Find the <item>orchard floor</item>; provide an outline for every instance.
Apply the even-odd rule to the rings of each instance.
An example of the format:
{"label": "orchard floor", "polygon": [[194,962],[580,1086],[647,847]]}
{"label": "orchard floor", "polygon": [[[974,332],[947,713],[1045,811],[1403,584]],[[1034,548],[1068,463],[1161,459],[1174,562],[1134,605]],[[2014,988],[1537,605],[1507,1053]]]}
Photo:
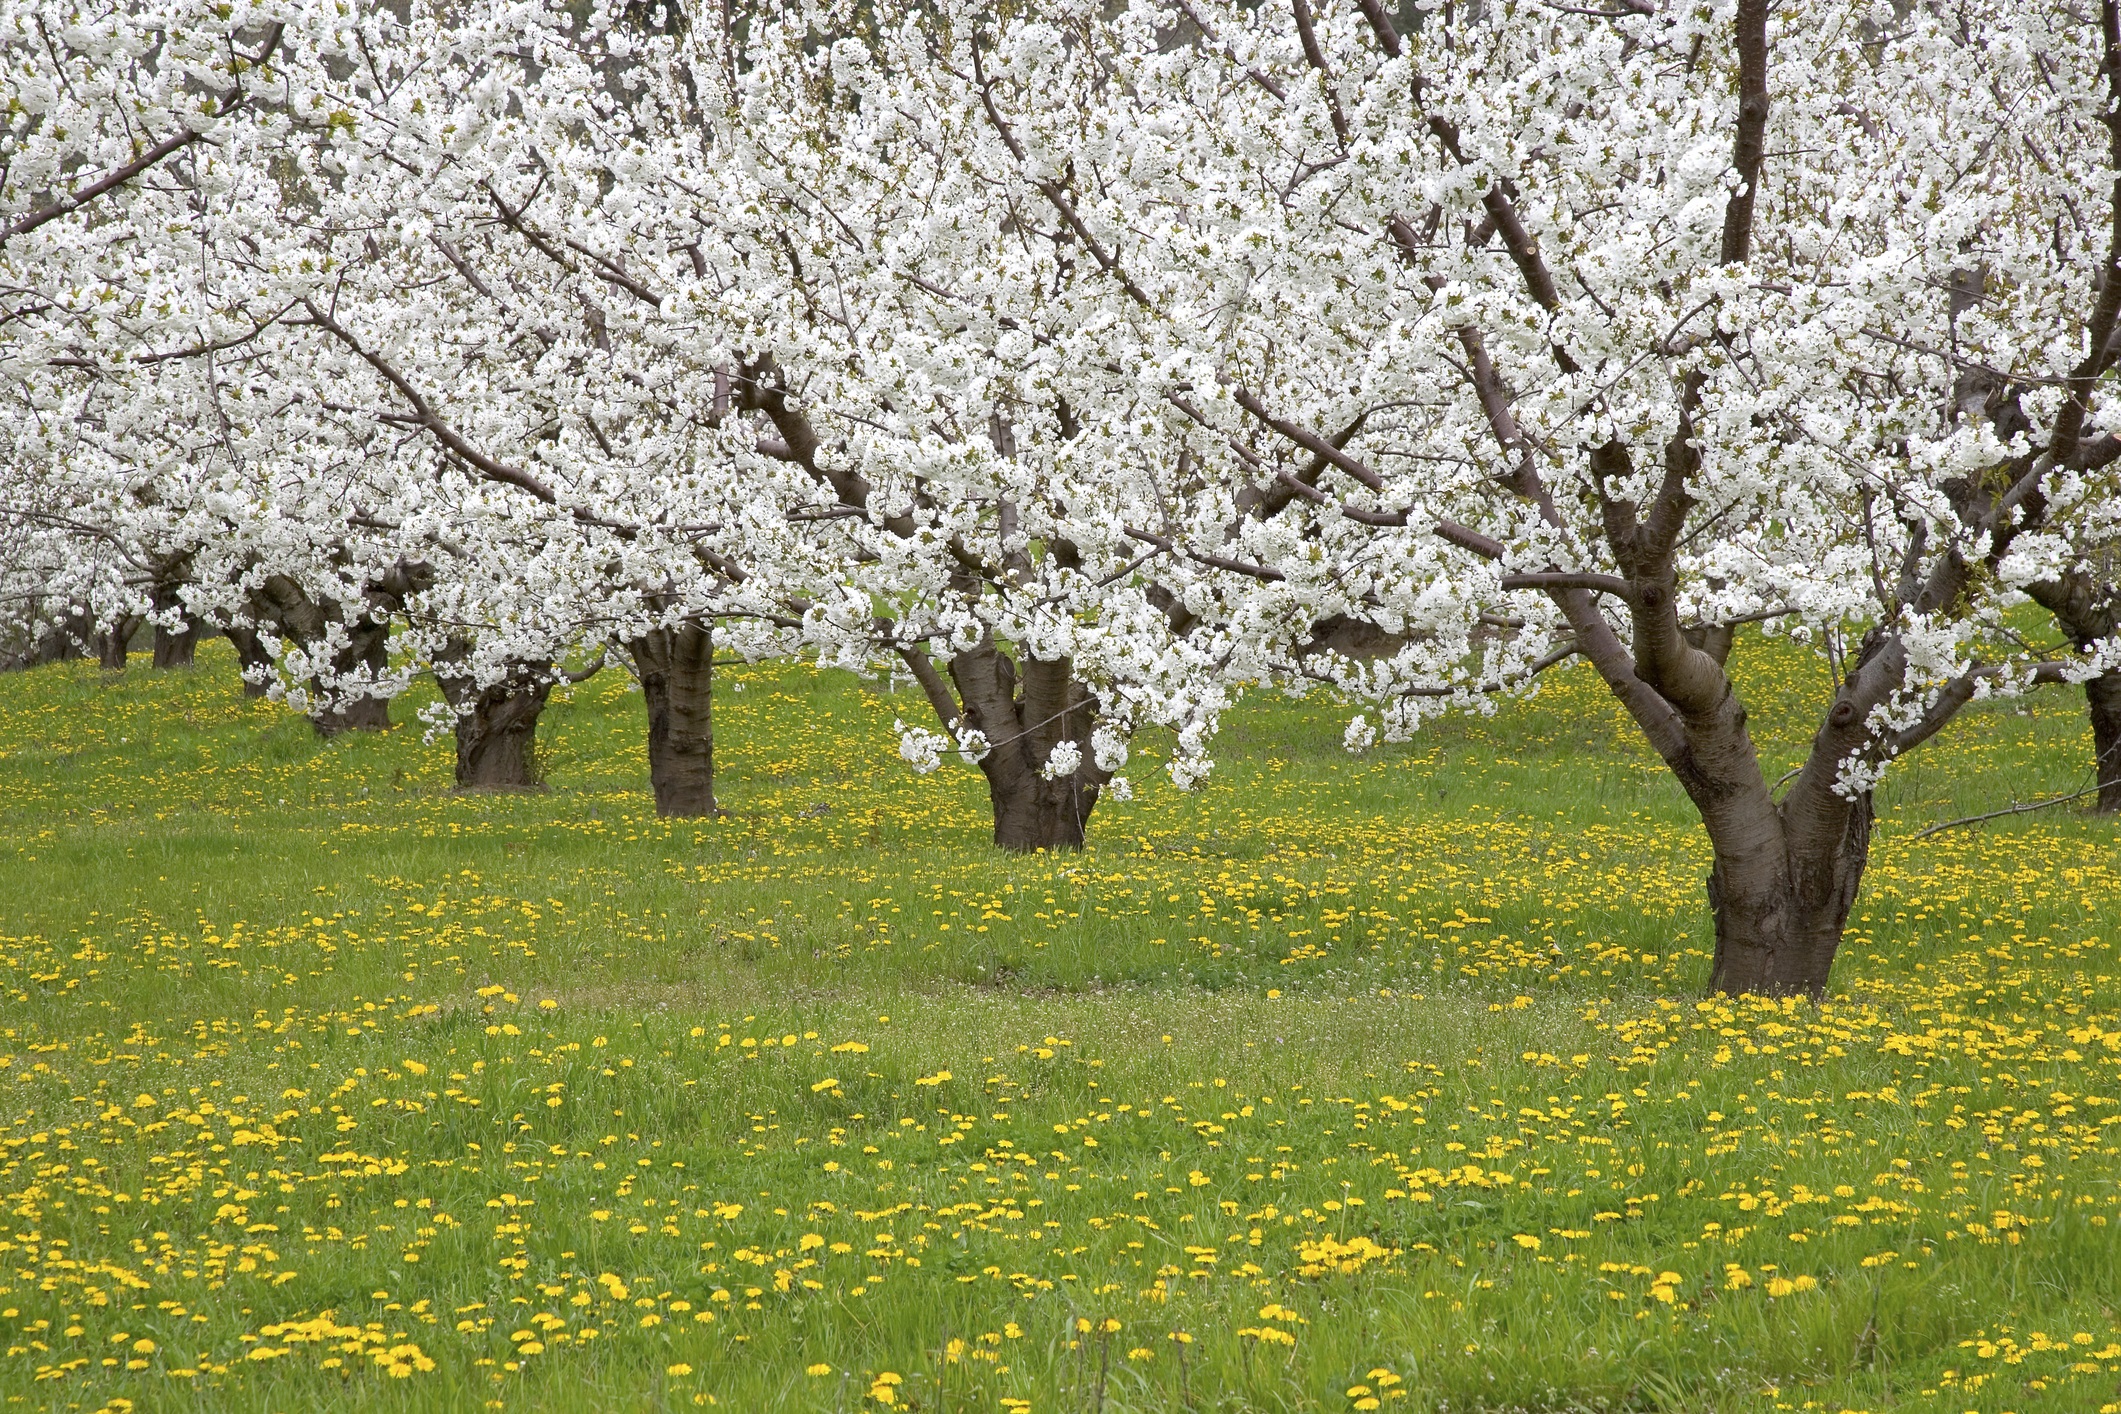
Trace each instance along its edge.
{"label": "orchard floor", "polygon": [[[638,699],[609,671],[544,718],[548,795],[460,799],[418,725],[326,744],[278,706],[242,701],[224,644],[188,674],[57,665],[0,680],[0,1409],[100,1410],[1149,1410],[2113,1411],[2121,1408],[2121,836],[2069,807],[1913,842],[1922,824],[2082,785],[2088,753],[2079,695],[1980,708],[1889,780],[1877,849],[1829,1005],[1706,1002],[1705,852],[1683,801],[1581,672],[1560,674],[1538,699],[1352,760],[1328,704],[1256,700],[1232,716],[1212,783],[1190,798],[1161,785],[1153,740],[1136,745],[1133,802],[1101,804],[1081,857],[1002,858],[988,846],[976,772],[907,773],[891,730],[920,700],[791,666],[730,671],[718,686],[722,820],[664,823],[650,811]],[[1793,762],[1825,682],[1813,659],[1755,641],[1740,650],[1771,770]]]}

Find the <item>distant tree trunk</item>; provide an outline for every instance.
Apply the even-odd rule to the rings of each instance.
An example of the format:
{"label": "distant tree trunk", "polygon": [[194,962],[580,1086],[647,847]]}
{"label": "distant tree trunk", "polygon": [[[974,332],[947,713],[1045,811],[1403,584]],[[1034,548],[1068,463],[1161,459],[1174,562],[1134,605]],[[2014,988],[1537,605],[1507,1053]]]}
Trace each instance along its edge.
{"label": "distant tree trunk", "polygon": [[[350,730],[382,731],[390,728],[389,698],[359,693],[334,695],[329,704],[312,719],[317,733],[328,740]],[[333,670],[342,676],[365,668],[371,676],[379,676],[388,668],[388,618],[381,621],[366,617],[349,626],[347,645],[333,655]]]}
{"label": "distant tree trunk", "polygon": [[173,632],[158,625],[154,631],[153,654],[153,666],[158,669],[187,668],[195,666],[196,646],[201,634],[201,627],[198,621],[187,618],[185,628],[179,632]]}
{"label": "distant tree trunk", "polygon": [[2096,777],[2099,788],[2095,808],[2098,813],[2121,813],[2121,671],[2113,671],[2084,683],[2088,704],[2094,744]]}
{"label": "distant tree trunk", "polygon": [[96,645],[100,666],[107,671],[123,671],[127,665],[131,641],[144,621],[144,615],[125,615],[110,628],[96,635]]}
{"label": "distant tree trunk", "polygon": [[231,627],[224,632],[235,649],[244,675],[242,691],[245,698],[261,698],[267,695],[269,690],[264,677],[273,664],[273,657],[266,651],[260,633],[255,628]]}
{"label": "distant tree trunk", "polygon": [[[1094,765],[1089,737],[1095,718],[1095,700],[1072,676],[1070,660],[1026,660],[1019,693],[1015,662],[991,642],[952,657],[949,671],[964,704],[968,724],[985,732],[991,748],[979,764],[989,789],[996,845],[1013,851],[1080,850],[1105,777]],[[1064,743],[1074,745],[1079,764],[1065,773],[1049,777],[1045,771],[1053,751]]]}
{"label": "distant tree trunk", "polygon": [[[2121,588],[2112,583],[2113,564],[2108,561],[2102,575],[2082,568],[2069,569],[2055,579],[2029,585],[2026,592],[2052,614],[2060,628],[2081,651],[2121,631]],[[2086,681],[2084,685],[2093,739],[2095,779],[2099,788],[2094,808],[2097,813],[2121,813],[2121,669]]]}
{"label": "distant tree trunk", "polygon": [[713,791],[712,674],[713,637],[710,625],[688,620],[675,628],[654,631],[627,644],[643,691],[648,720],[648,746],[651,780],[659,816],[702,817],[720,813]]}
{"label": "distant tree trunk", "polygon": [[[153,640],[153,666],[157,669],[188,668],[194,665],[196,646],[203,626],[184,609],[180,593],[182,574],[189,570],[189,555],[166,567],[171,572],[154,584],[152,606],[157,619]],[[159,620],[172,611],[181,615],[181,628],[174,630],[165,627]]]}
{"label": "distant tree trunk", "polygon": [[[361,613],[345,626],[346,642],[332,654],[334,676],[358,675],[374,681],[387,670],[390,620],[403,608],[405,598],[432,583],[433,571],[422,563],[399,563],[366,585]],[[255,596],[259,612],[276,622],[285,633],[313,653],[327,638],[327,625],[343,621],[341,607],[335,600],[314,601],[300,585],[284,575],[270,575]],[[311,714],[316,733],[329,739],[350,730],[386,730],[389,726],[389,698],[364,691],[327,691],[322,680],[312,679],[311,687],[323,704]]]}
{"label": "distant tree trunk", "polygon": [[[1097,765],[1091,740],[1096,717],[1095,698],[1073,675],[1070,659],[1026,661],[1020,687],[1016,662],[990,640],[950,658],[947,683],[924,652],[911,648],[900,653],[948,730],[980,730],[990,747],[978,764],[988,786],[995,844],[1013,852],[1080,850],[1085,842],[1087,825],[1109,774]],[[1056,749],[1071,746],[1077,758],[1071,769],[1047,775]]]}
{"label": "distant tree trunk", "polygon": [[[536,727],[554,684],[549,663],[518,663],[504,681],[481,688],[470,674],[451,671],[445,664],[438,664],[435,675],[443,695],[455,713],[456,788],[461,791],[513,791],[539,789],[543,784],[536,757]],[[468,645],[462,645],[450,656],[459,661],[468,654]]]}
{"label": "distant tree trunk", "polygon": [[94,636],[84,615],[74,614],[64,619],[57,628],[47,634],[36,646],[32,661],[39,664],[78,660],[87,656],[87,646]]}
{"label": "distant tree trunk", "polygon": [[30,602],[19,632],[0,645],[0,671],[11,671],[84,657],[83,643],[94,638],[92,630],[76,614],[54,619],[45,612],[42,600],[33,598]]}

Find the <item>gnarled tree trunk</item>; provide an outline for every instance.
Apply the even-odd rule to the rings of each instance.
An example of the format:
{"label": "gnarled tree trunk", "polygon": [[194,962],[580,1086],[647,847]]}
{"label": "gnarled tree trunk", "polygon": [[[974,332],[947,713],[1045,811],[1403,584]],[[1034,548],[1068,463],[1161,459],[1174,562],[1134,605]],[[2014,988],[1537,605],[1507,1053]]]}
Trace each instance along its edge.
{"label": "gnarled tree trunk", "polygon": [[[165,568],[171,572],[155,584],[152,597],[152,607],[157,618],[153,639],[153,665],[157,670],[194,666],[197,643],[203,626],[184,608],[180,593],[182,574],[189,569],[189,557],[185,556]],[[174,630],[164,626],[160,619],[171,612],[181,614],[181,627]]]}
{"label": "gnarled tree trunk", "polygon": [[[472,676],[438,665],[435,676],[446,700],[455,713],[456,788],[461,791],[503,791],[540,789],[543,784],[536,757],[536,728],[554,682],[549,663],[517,663],[506,679],[481,689]],[[460,647],[453,657],[461,661],[467,650]]]}
{"label": "gnarled tree trunk", "polygon": [[[361,673],[372,679],[380,678],[387,668],[390,619],[403,608],[405,598],[432,583],[433,571],[423,563],[399,563],[367,584],[360,613],[345,626],[346,642],[332,653],[334,675]],[[312,652],[326,640],[328,624],[341,621],[341,606],[333,600],[313,601],[302,587],[286,576],[270,575],[255,596],[259,613],[277,623],[285,634]],[[362,692],[327,692],[321,680],[312,679],[311,687],[324,704],[311,718],[318,734],[329,739],[349,730],[386,730],[389,726],[389,698]]]}
{"label": "gnarled tree trunk", "polygon": [[[328,705],[312,719],[318,734],[328,739],[350,730],[386,730],[390,727],[389,698],[360,694],[334,694]],[[361,669],[379,677],[388,665],[388,618],[378,621],[366,615],[348,628],[349,643],[333,655],[333,671],[342,675]]]}
{"label": "gnarled tree trunk", "polygon": [[[1110,775],[1096,763],[1091,738],[1096,716],[1095,699],[1072,675],[1071,660],[1027,660],[1019,683],[1016,662],[989,638],[977,647],[951,657],[947,683],[924,652],[914,647],[899,651],[947,729],[980,731],[989,747],[978,763],[989,789],[995,844],[1010,851],[1079,850],[1084,844],[1088,820]],[[1046,774],[1056,749],[1066,744],[1077,756],[1072,769]]]}
{"label": "gnarled tree trunk", "polygon": [[[1105,779],[1093,761],[1089,737],[1094,719],[1094,698],[1072,676],[1070,660],[1024,662],[1020,692],[1014,661],[989,641],[950,660],[950,674],[963,703],[965,723],[985,733],[990,749],[978,764],[988,784],[996,845],[1012,851],[1079,850],[1084,844],[1087,824]],[[1065,742],[1075,745],[1080,764],[1065,774],[1049,777],[1044,771],[1055,748]]]}
{"label": "gnarled tree trunk", "polygon": [[1894,644],[1879,644],[1869,671],[1844,683],[1789,794],[1778,804],[1759,762],[1744,706],[1725,670],[1731,635],[1686,633],[1673,612],[1668,562],[1631,565],[1644,579],[1632,586],[1633,651],[1624,648],[1581,589],[1557,594],[1585,652],[1672,770],[1696,807],[1713,851],[1707,890],[1716,932],[1710,987],[1713,992],[1823,996],[1868,857],[1874,813],[1868,792],[1845,794],[1835,788],[1842,764],[1865,741],[1864,702],[1886,690],[1900,652]]}
{"label": "gnarled tree trunk", "polygon": [[720,813],[713,789],[712,677],[713,636],[710,624],[689,620],[673,628],[656,630],[628,643],[647,709],[650,774],[659,816],[702,817]]}
{"label": "gnarled tree trunk", "polygon": [[144,615],[125,615],[109,629],[96,635],[96,647],[100,666],[107,671],[123,671],[127,665],[131,641],[144,621]]}
{"label": "gnarled tree trunk", "polygon": [[[2052,614],[2060,628],[2081,651],[2121,631],[2121,588],[2112,583],[2113,564],[2107,562],[2102,575],[2077,567],[2053,579],[2029,585],[2026,592]],[[2121,669],[2084,682],[2093,741],[2095,779],[2099,788],[2094,808],[2099,813],[2121,812]]]}
{"label": "gnarled tree trunk", "polygon": [[2114,671],[2086,681],[2085,687],[2093,736],[2098,793],[2094,809],[2101,813],[2121,813],[2121,671]]}
{"label": "gnarled tree trunk", "polygon": [[153,666],[158,669],[188,668],[195,665],[197,643],[203,631],[197,620],[187,617],[183,631],[173,632],[158,625],[154,631],[153,652]]}
{"label": "gnarled tree trunk", "polygon": [[272,656],[265,648],[260,634],[255,628],[232,626],[224,632],[235,649],[243,675],[242,693],[247,698],[263,698],[270,691],[264,679],[272,665]]}

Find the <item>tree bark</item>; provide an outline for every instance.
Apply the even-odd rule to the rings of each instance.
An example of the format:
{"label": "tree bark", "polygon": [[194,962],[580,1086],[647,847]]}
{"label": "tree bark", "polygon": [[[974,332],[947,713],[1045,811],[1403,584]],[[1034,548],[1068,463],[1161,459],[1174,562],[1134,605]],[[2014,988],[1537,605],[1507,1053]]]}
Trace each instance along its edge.
{"label": "tree bark", "polygon": [[554,684],[549,663],[521,663],[503,681],[481,688],[471,676],[438,665],[435,675],[445,699],[455,712],[456,788],[460,791],[514,791],[542,789],[543,783],[536,756],[536,727]]}
{"label": "tree bark", "polygon": [[651,780],[658,815],[688,819],[720,814],[713,790],[712,674],[713,635],[710,624],[687,620],[675,628],[655,630],[627,644],[642,688],[648,719],[648,746]]}
{"label": "tree bark", "polygon": [[140,615],[126,615],[111,628],[96,635],[96,645],[100,666],[107,671],[123,671],[127,665],[131,641],[145,619]]}
{"label": "tree bark", "polygon": [[[1079,850],[1084,846],[1087,824],[1109,774],[1096,767],[1090,738],[1095,719],[1095,699],[1073,676],[1070,660],[1027,660],[1019,686],[1016,662],[990,640],[951,658],[948,671],[963,705],[956,714],[945,713],[945,725],[976,728],[986,736],[990,748],[978,764],[989,790],[995,844],[1013,852]],[[1074,744],[1080,759],[1073,772],[1049,778],[1044,771],[1054,749],[1065,742]],[[937,706],[942,713],[949,695],[938,680],[922,682]]]}
{"label": "tree bark", "polygon": [[[2112,581],[2112,563],[2107,563],[2103,576],[2075,568],[2054,579],[2029,585],[2026,593],[2050,612],[2061,629],[2081,651],[2121,630],[2121,590]],[[2095,813],[2121,813],[2121,669],[2084,682],[2093,740],[2095,779],[2099,788],[2094,808]]]}
{"label": "tree bark", "polygon": [[236,626],[225,629],[225,635],[234,647],[244,674],[242,688],[245,698],[261,698],[267,696],[269,690],[261,674],[254,679],[252,670],[269,670],[273,662],[272,656],[266,651],[259,633],[255,628]]}
{"label": "tree bark", "polygon": [[185,628],[179,632],[173,632],[158,625],[154,631],[153,654],[153,666],[158,669],[189,668],[195,666],[197,642],[201,636],[201,625],[187,616]]}
{"label": "tree bark", "polygon": [[2094,742],[2096,778],[2099,789],[2094,808],[2097,813],[2121,813],[2121,671],[2113,671],[2087,681],[2085,687]]}
{"label": "tree bark", "polygon": [[[335,695],[326,707],[312,718],[317,734],[329,740],[350,730],[386,731],[390,726],[389,698],[361,694]],[[333,669],[341,675],[365,668],[370,674],[379,675],[388,667],[388,621],[366,616],[349,627],[349,644],[333,655]]]}
{"label": "tree bark", "polygon": [[[334,676],[360,673],[378,679],[387,668],[389,628],[392,618],[403,609],[405,598],[433,583],[433,571],[423,563],[399,563],[366,585],[361,613],[346,625],[347,642],[332,654]],[[333,600],[314,601],[301,586],[284,575],[268,576],[255,597],[256,613],[277,623],[284,633],[312,652],[326,639],[328,624],[341,619],[341,606]],[[349,730],[388,730],[389,698],[358,691],[348,694],[327,692],[321,680],[313,679],[310,688],[323,702],[311,716],[316,732],[329,740]]]}
{"label": "tree bark", "polygon": [[[154,584],[152,607],[157,617],[153,640],[153,666],[159,670],[194,667],[197,642],[201,636],[202,624],[184,609],[179,591],[182,583],[181,575],[189,570],[190,556],[183,556],[167,568],[174,574]],[[181,628],[172,630],[164,626],[158,619],[171,612],[181,614]]]}
{"label": "tree bark", "polygon": [[1848,809],[1841,837],[1829,843],[1814,837],[1791,837],[1791,822],[1779,808],[1775,812],[1777,829],[1755,849],[1715,848],[1707,891],[1715,926],[1715,948],[1710,985],[1714,993],[1823,996],[1868,857],[1873,815],[1870,798],[1865,794]]}

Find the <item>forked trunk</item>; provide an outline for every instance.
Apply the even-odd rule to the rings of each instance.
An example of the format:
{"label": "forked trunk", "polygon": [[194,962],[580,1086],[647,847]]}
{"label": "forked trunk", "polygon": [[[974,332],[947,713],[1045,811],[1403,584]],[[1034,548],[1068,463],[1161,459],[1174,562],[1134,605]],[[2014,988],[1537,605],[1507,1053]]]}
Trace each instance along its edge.
{"label": "forked trunk", "polygon": [[263,698],[269,691],[266,680],[273,663],[273,658],[267,651],[257,630],[243,627],[231,627],[225,631],[237,654],[243,674],[243,695],[248,698]]}
{"label": "forked trunk", "polygon": [[[1096,767],[1090,738],[1095,716],[1094,698],[1072,675],[1071,661],[1027,660],[1019,696],[1014,661],[990,642],[950,659],[950,674],[963,701],[965,723],[984,732],[990,748],[979,764],[989,789],[995,844],[1012,852],[1082,849],[1087,824],[1108,775]],[[1072,745],[1078,762],[1071,770],[1049,776],[1046,771],[1057,747]]]}
{"label": "forked trunk", "polygon": [[[351,730],[386,731],[390,725],[388,698],[358,692],[347,695],[334,694],[328,706],[313,718],[317,734],[328,739]],[[370,677],[380,677],[388,665],[388,624],[365,619],[350,626],[348,644],[332,658],[336,673],[343,675],[366,669]]]}
{"label": "forked trunk", "polygon": [[2098,793],[2094,809],[2100,813],[2121,813],[2121,669],[2085,681],[2093,737]]}
{"label": "forked trunk", "polygon": [[1717,848],[1707,888],[1716,930],[1710,990],[1723,993],[1823,996],[1868,857],[1873,811],[1867,796],[1849,806],[1839,840],[1789,839],[1792,823],[1779,808],[1775,813],[1779,828],[1765,848],[1741,852]]}
{"label": "forked trunk", "polygon": [[455,711],[456,788],[461,791],[517,791],[543,788],[536,755],[536,726],[553,687],[548,664],[523,664],[504,681],[480,689],[471,677],[437,670],[436,678],[449,704]]}
{"label": "forked trunk", "polygon": [[198,621],[187,617],[184,629],[174,632],[158,625],[154,631],[153,666],[158,669],[188,668],[195,665],[196,646],[201,634],[201,627]]}
{"label": "forked trunk", "polygon": [[[316,732],[329,739],[349,730],[383,730],[389,727],[389,697],[349,685],[341,687],[348,676],[379,684],[388,666],[390,621],[403,609],[406,598],[432,585],[435,573],[425,562],[401,562],[367,582],[360,614],[347,624],[345,645],[332,654],[334,685],[328,694],[322,681],[312,678],[309,688],[322,706],[312,717]],[[315,600],[293,578],[271,574],[253,591],[253,614],[314,655],[327,638],[330,624],[341,620],[341,605],[332,599]],[[230,633],[247,668],[265,661],[255,633],[243,637]]]}
{"label": "forked trunk", "polygon": [[100,666],[107,671],[123,671],[127,665],[131,640],[143,622],[143,616],[127,615],[111,628],[97,635],[96,644]]}
{"label": "forked trunk", "polygon": [[689,620],[675,628],[656,630],[628,644],[643,692],[648,718],[648,751],[652,784],[658,815],[689,818],[719,814],[713,788],[712,677],[713,636],[710,625]]}
{"label": "forked trunk", "polygon": [[1895,640],[1867,644],[1860,668],[1843,682],[1786,797],[1777,803],[1750,735],[1747,711],[1724,667],[1732,643],[1729,633],[1687,634],[1677,621],[1667,583],[1654,581],[1634,587],[1635,653],[1626,653],[1580,591],[1562,597],[1587,655],[1678,779],[1698,811],[1713,852],[1707,890],[1716,933],[1710,990],[1732,994],[1823,997],[1867,860],[1874,810],[1867,790],[1851,790],[1845,778],[1851,758],[1867,748],[1869,709],[1904,672],[1905,654]]}
{"label": "forked trunk", "polygon": [[172,630],[157,622],[153,638],[153,666],[157,669],[187,668],[194,665],[197,644],[203,626],[185,610],[174,582],[156,585],[153,606],[158,616],[173,612],[181,614],[181,628]]}

